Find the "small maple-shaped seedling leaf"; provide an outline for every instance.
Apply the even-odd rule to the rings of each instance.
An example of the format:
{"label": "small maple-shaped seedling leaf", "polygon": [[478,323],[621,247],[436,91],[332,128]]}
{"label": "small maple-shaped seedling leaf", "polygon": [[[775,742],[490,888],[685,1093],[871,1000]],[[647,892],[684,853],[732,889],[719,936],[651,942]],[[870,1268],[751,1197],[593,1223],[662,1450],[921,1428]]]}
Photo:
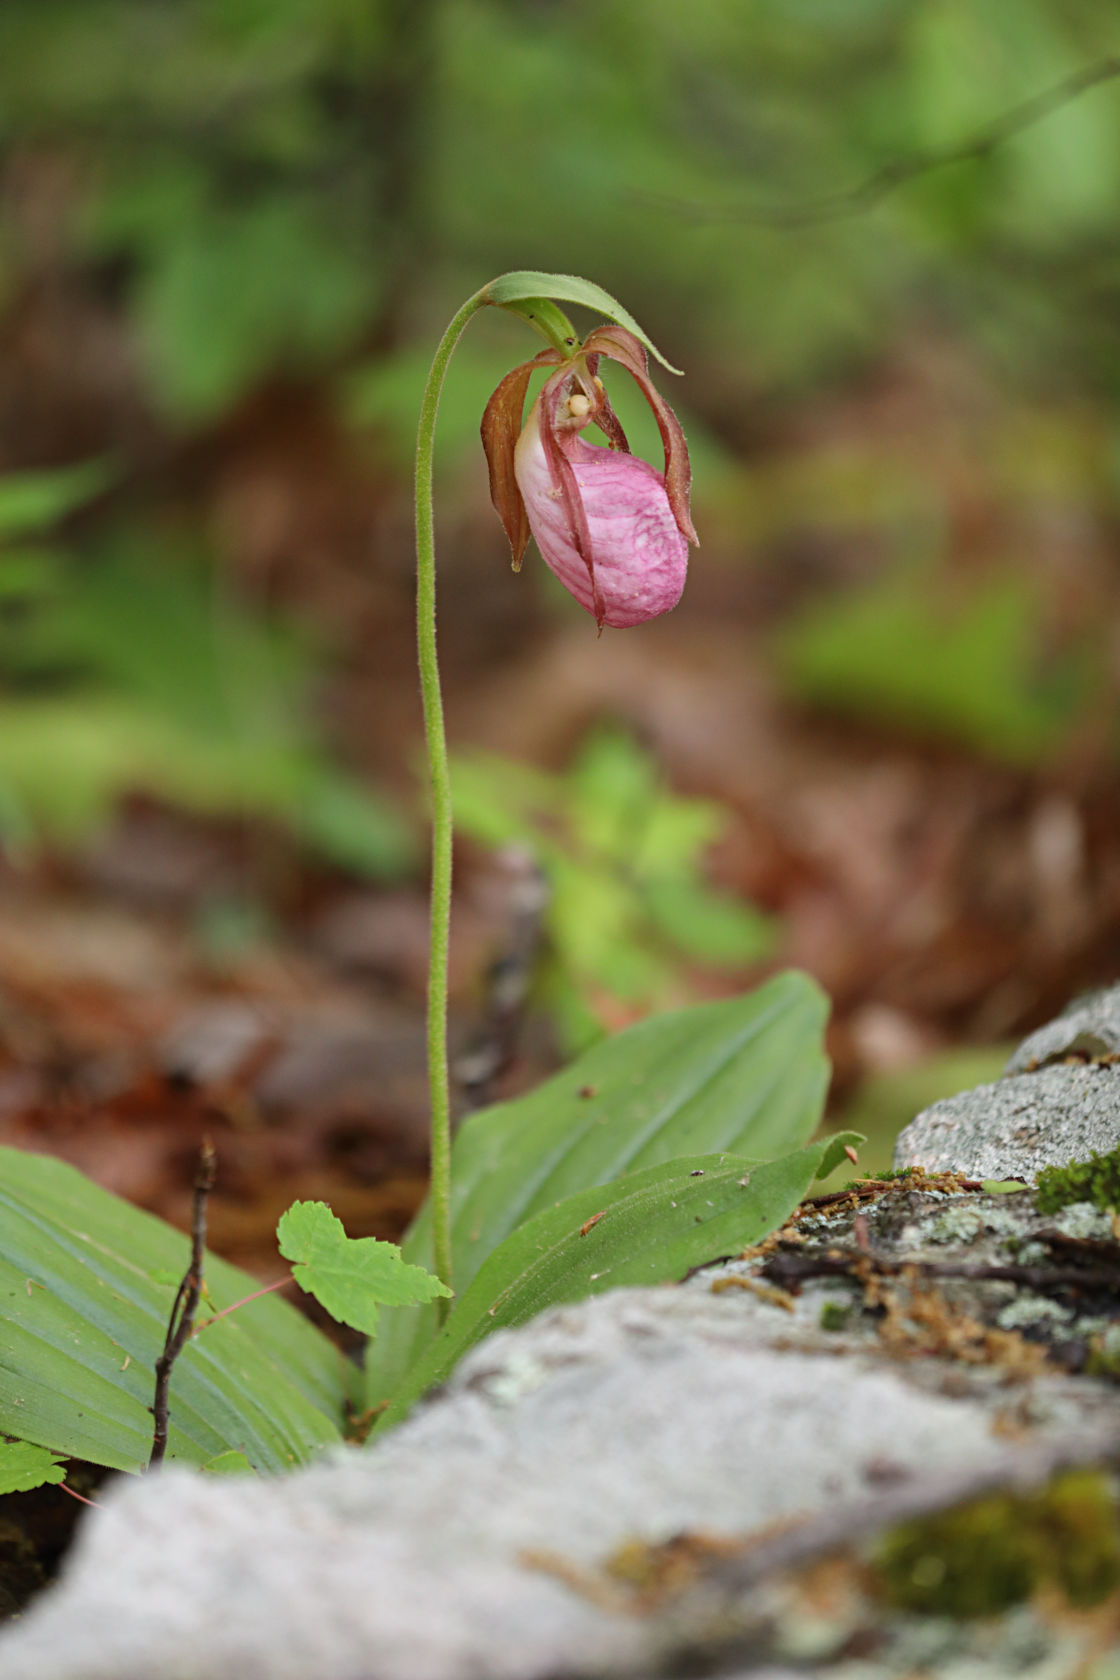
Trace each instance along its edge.
{"label": "small maple-shaped seedling leaf", "polygon": [[376,1333],[379,1306],[422,1304],[453,1292],[424,1268],[404,1262],[397,1245],[370,1237],[351,1240],[340,1221],[323,1202],[295,1202],[280,1219],[277,1230],[281,1255],[293,1262],[293,1278],[304,1291],[312,1294],[335,1319],[372,1336]]}
{"label": "small maple-shaped seedling leaf", "polygon": [[45,1484],[59,1484],[65,1480],[66,1470],[60,1456],[43,1447],[24,1441],[7,1442],[0,1440],[0,1495],[4,1494],[29,1491]]}

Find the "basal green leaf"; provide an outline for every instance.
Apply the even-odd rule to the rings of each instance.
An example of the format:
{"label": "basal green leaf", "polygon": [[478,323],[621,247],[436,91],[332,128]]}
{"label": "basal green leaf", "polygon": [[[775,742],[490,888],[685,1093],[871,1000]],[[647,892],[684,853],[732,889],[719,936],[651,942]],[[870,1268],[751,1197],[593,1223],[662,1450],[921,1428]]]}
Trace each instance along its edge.
{"label": "basal green leaf", "polygon": [[349,1239],[341,1222],[323,1202],[295,1202],[280,1219],[277,1230],[281,1255],[293,1262],[293,1278],[304,1291],[312,1294],[335,1319],[372,1336],[377,1332],[379,1305],[423,1304],[453,1293],[425,1268],[404,1263],[397,1245],[370,1237]]}
{"label": "basal green leaf", "polygon": [[651,1285],[678,1280],[693,1268],[759,1241],[785,1221],[822,1171],[830,1171],[847,1143],[860,1142],[859,1133],[839,1134],[773,1161],[761,1164],[723,1154],[687,1158],[632,1174],[610,1185],[580,1192],[523,1224],[492,1253],[434,1341],[407,1375],[378,1424],[378,1430],[398,1422],[425,1391],[446,1378],[464,1352],[493,1330],[521,1325],[548,1307],[579,1300],[615,1287]]}
{"label": "basal green leaf", "polygon": [[576,276],[532,271],[513,271],[498,277],[485,288],[487,301],[500,306],[509,306],[540,298],[581,305],[627,328],[667,370],[678,374],[682,371],[668,362],[630,314],[618,301],[596,284]]}
{"label": "basal green leaf", "polygon": [[45,1484],[59,1484],[65,1480],[66,1471],[58,1455],[28,1441],[0,1442],[0,1495],[29,1491]]}
{"label": "basal green leaf", "polygon": [[[187,1236],[94,1185],[75,1169],[56,1160],[3,1147],[0,1151],[0,1430],[69,1456],[132,1472],[144,1467],[151,1450],[154,1364],[162,1348],[176,1285],[154,1282],[153,1272],[181,1277],[190,1254]],[[344,1361],[332,1344],[289,1304],[270,1294],[203,1328],[189,1342],[175,1366],[171,1386],[169,1457],[200,1465],[226,1451],[242,1452],[255,1470],[281,1471],[305,1461],[340,1437],[346,1402]],[[205,1270],[209,1302],[217,1312],[259,1288],[258,1280],[208,1255]]]}
{"label": "basal green leaf", "polygon": [[[818,1124],[829,1074],[822,1041],[828,1003],[812,979],[792,971],[743,996],[657,1016],[593,1046],[563,1072],[526,1096],[484,1110],[462,1123],[453,1146],[452,1234],[455,1289],[463,1293],[491,1252],[523,1222],[570,1195],[688,1154],[726,1152],[768,1160],[806,1143]],[[368,1403],[388,1398],[436,1330],[433,1309],[402,1308],[385,1313],[377,1343],[369,1352]],[[430,1221],[426,1206],[412,1224],[401,1248],[406,1260],[431,1265]]]}

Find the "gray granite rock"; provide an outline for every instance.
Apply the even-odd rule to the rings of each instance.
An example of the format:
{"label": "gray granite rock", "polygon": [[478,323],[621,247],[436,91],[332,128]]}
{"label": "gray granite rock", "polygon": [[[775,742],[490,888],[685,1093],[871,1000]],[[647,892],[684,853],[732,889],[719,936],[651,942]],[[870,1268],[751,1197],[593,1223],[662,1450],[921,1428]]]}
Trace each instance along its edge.
{"label": "gray granite rock", "polygon": [[1008,1061],[1006,1074],[1031,1072],[1070,1056],[1092,1061],[1120,1056],[1120,984],[1076,999],[1061,1015],[1029,1035],[1019,1046]]}
{"label": "gray granite rock", "polygon": [[1032,1073],[1017,1074],[937,1102],[917,1116],[900,1134],[894,1152],[895,1167],[921,1166],[931,1171],[956,1171],[981,1180],[1019,1177],[1033,1181],[1041,1167],[1086,1159],[1095,1150],[1104,1154],[1120,1144],[1120,1065],[1099,1064],[1079,1065],[1050,1064]]}
{"label": "gray granite rock", "polygon": [[[808,1277],[796,1297],[767,1284],[776,1258],[764,1254],[703,1271],[678,1288],[619,1291],[546,1314],[521,1331],[497,1333],[466,1358],[446,1389],[385,1440],[282,1479],[210,1479],[173,1468],[151,1479],[119,1483],[89,1517],[63,1582],[0,1639],[3,1680],[532,1680],[548,1676],[669,1674],[700,1635],[726,1645],[725,1673],[846,1672],[826,1665],[852,1635],[855,1610],[822,1620],[791,1586],[775,1587],[733,1614],[722,1598],[689,1622],[681,1610],[638,1614],[603,1566],[619,1545],[636,1539],[654,1546],[681,1534],[751,1537],[780,1522],[826,1514],[843,1527],[881,1488],[1014,1465],[1033,1441],[1089,1439],[1115,1416],[1115,1388],[1039,1368],[1008,1392],[1005,1370],[974,1359],[955,1366],[928,1344],[929,1327],[915,1321],[914,1359],[901,1357],[907,1319],[896,1315],[894,1339],[884,1341],[882,1310],[853,1277]],[[829,1205],[803,1219],[788,1255],[811,1263],[842,1251],[936,1261],[1017,1254],[1041,1226],[1029,1197],[966,1196],[911,1190],[903,1181],[859,1209]],[[1006,1281],[956,1283],[968,1314],[992,1323],[1015,1291]],[[821,1329],[821,1306],[831,1300],[847,1309],[843,1333]],[[943,1627],[938,1648],[958,1656],[972,1634]],[[899,1661],[913,1672],[915,1629],[900,1628]],[[1010,1659],[989,1628],[984,1649],[998,1667]],[[1053,1656],[1053,1638],[1032,1622],[1034,1642]],[[889,1637],[876,1675],[892,1673]],[[1066,1334],[1075,1326],[1042,1324],[1042,1334]]]}
{"label": "gray granite rock", "polygon": [[869,1467],[889,1435],[901,1465],[915,1471],[990,1454],[994,1442],[982,1403],[966,1406],[914,1390],[892,1371],[840,1367],[818,1355],[779,1354],[765,1346],[758,1321],[780,1316],[746,1297],[626,1291],[551,1314],[521,1334],[499,1334],[466,1361],[448,1394],[378,1447],[279,1481],[208,1480],[180,1471],[119,1487],[89,1522],[66,1585],[0,1645],[0,1671],[10,1680],[289,1680],[350,1680],[366,1672],[385,1680],[524,1677],[639,1665],[649,1645],[644,1625],[601,1609],[548,1572],[525,1565],[525,1551],[545,1551],[589,1568],[631,1535],[657,1541],[694,1528],[736,1533],[866,1491]]}

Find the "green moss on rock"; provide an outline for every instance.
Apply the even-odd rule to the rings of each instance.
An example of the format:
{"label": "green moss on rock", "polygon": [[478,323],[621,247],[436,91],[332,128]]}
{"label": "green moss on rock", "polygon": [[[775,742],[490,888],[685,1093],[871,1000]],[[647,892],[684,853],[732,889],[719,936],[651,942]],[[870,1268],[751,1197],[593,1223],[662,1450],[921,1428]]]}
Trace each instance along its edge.
{"label": "green moss on rock", "polygon": [[1066,1167],[1046,1167],[1039,1172],[1037,1180],[1036,1207],[1042,1215],[1051,1215],[1074,1203],[1089,1202],[1104,1211],[1120,1209],[1120,1146],[1103,1156],[1094,1150],[1088,1162],[1070,1162]]}
{"label": "green moss on rock", "polygon": [[1056,1479],[1046,1490],[1032,1496],[994,1495],[896,1529],[881,1542],[874,1562],[885,1598],[895,1607],[918,1613],[970,1617],[997,1614],[1026,1599],[1044,1585],[1058,1588],[1072,1606],[1082,1608],[1099,1602],[1120,1584],[1120,1532],[1109,1478],[1096,1471],[1076,1471]]}

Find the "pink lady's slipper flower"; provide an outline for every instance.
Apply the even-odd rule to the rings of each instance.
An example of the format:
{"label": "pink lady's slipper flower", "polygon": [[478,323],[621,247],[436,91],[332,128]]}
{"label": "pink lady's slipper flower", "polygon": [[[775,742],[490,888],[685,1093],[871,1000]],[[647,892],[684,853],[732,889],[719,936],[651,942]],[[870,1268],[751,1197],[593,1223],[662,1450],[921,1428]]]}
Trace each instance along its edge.
{"label": "pink lady's slipper flower", "polygon": [[[689,543],[698,543],[689,512],[690,468],[684,434],[672,410],[652,385],[641,341],[625,328],[610,323],[594,330],[570,358],[548,349],[507,375],[489,400],[481,427],[489,468],[492,499],[508,534],[517,571],[531,533],[550,569],[600,626],[631,627],[674,608],[684,587]],[[655,415],[664,447],[664,474],[632,453],[596,369],[603,356],[621,364],[637,382]],[[555,366],[523,425],[523,412],[530,378],[537,366]],[[590,445],[579,434],[593,421],[606,436],[609,447]]]}

